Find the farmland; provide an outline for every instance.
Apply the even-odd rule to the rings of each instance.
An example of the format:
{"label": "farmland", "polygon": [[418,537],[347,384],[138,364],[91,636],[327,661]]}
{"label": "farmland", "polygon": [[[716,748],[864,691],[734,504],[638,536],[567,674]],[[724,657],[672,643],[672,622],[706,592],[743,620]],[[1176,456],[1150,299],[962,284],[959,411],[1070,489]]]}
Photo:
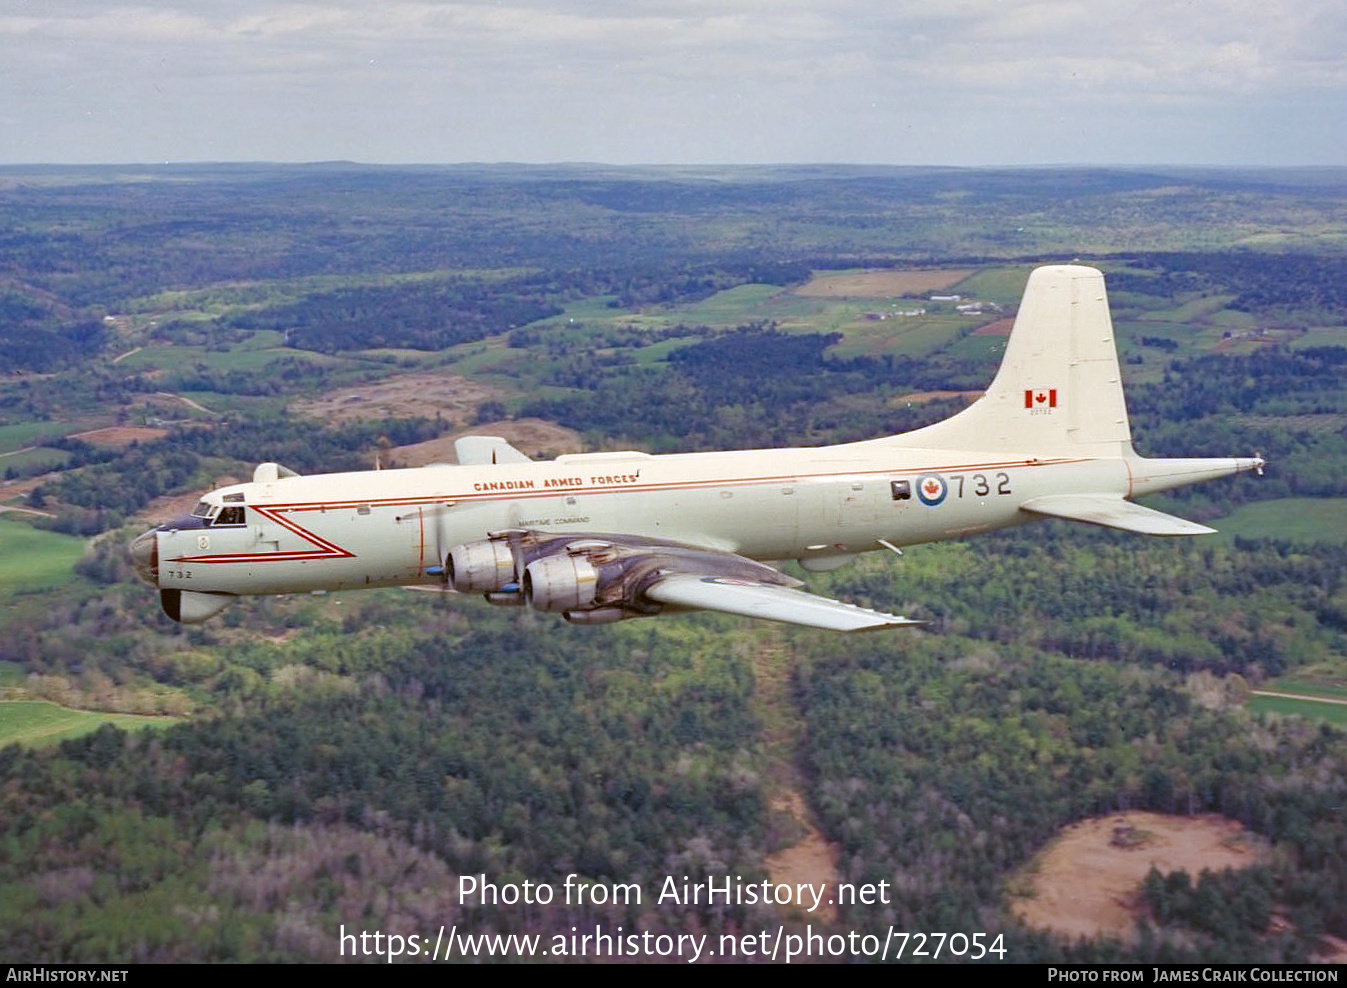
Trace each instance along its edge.
{"label": "farmland", "polygon": [[0,591],[31,591],[55,586],[73,579],[73,564],[84,555],[86,546],[83,539],[40,530],[10,514],[0,514]]}
{"label": "farmland", "polygon": [[153,727],[161,728],[179,722],[179,718],[93,712],[63,707],[46,701],[0,701],[0,747],[10,744],[18,744],[27,748],[39,748],[53,746],[60,742],[85,736],[106,724],[128,731],[132,731]]}
{"label": "farmland", "polygon": [[[0,325],[0,468],[6,512],[0,522],[0,928],[25,960],[326,960],[339,925],[392,928],[408,916],[505,933],[549,933],[582,923],[677,932],[764,928],[794,919],[773,908],[461,910],[444,891],[460,873],[559,883],[571,872],[656,892],[667,875],[767,877],[800,868],[826,882],[891,882],[893,902],[812,919],[830,929],[984,929],[1004,936],[1013,961],[1299,960],[1319,953],[1321,934],[1347,934],[1347,833],[1341,818],[1347,747],[1337,714],[1291,707],[1249,689],[1338,695],[1347,674],[1347,176],[1102,170],[402,168],[255,166],[5,173],[0,211],[10,241],[0,288],[17,317]],[[652,452],[840,442],[910,429],[955,412],[988,385],[1029,270],[1067,257],[1106,271],[1137,450],[1153,456],[1264,454],[1268,471],[1153,502],[1222,531],[1202,540],[1156,540],[1053,522],[808,575],[810,588],[925,620],[901,635],[842,637],[702,614],[584,629],[459,596],[385,591],[245,600],[200,627],[172,626],[130,569],[123,546],[149,522],[182,515],[199,492],[273,459],[304,473],[445,461],[464,432],[504,435],[534,455],[628,447]],[[1018,913],[1024,875],[1062,835],[1125,816],[1137,832],[1249,834],[1241,867],[1204,879],[1201,869],[1228,862],[1178,841],[1159,881],[1129,873],[1113,925],[1063,933]],[[129,711],[173,713],[150,733]],[[1198,890],[1224,907],[1194,908]]]}

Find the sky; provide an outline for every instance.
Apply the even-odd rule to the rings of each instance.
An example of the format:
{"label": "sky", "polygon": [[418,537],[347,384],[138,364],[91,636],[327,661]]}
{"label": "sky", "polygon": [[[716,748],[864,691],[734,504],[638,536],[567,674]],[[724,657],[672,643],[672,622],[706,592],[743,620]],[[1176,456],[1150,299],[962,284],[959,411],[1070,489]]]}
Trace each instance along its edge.
{"label": "sky", "polygon": [[349,160],[374,163],[526,162],[687,163],[870,163],[908,165],[1169,164],[1173,165],[1347,165],[1347,5],[1340,0],[548,0],[0,0],[0,164],[44,163]]}

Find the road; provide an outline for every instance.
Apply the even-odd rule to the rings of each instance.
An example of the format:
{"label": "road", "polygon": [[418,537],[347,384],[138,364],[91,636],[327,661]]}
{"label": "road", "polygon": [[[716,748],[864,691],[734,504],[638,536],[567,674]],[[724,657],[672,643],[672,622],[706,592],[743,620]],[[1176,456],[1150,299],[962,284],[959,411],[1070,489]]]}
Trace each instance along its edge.
{"label": "road", "polygon": [[1285,698],[1313,702],[1347,705],[1347,699],[1341,699],[1315,695],[1296,694],[1276,691],[1256,690],[1250,690],[1251,695]]}

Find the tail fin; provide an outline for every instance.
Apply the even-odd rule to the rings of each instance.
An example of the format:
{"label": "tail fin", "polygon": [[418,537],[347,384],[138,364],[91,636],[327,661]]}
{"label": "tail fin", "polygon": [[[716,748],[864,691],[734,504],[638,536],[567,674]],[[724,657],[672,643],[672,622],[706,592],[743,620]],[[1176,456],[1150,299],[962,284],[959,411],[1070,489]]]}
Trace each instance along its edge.
{"label": "tail fin", "polygon": [[1037,456],[1127,456],[1132,454],[1131,437],[1114,337],[1102,272],[1079,264],[1038,267],[1030,275],[999,371],[984,395],[968,408],[945,421],[903,436],[904,446],[1033,452]]}

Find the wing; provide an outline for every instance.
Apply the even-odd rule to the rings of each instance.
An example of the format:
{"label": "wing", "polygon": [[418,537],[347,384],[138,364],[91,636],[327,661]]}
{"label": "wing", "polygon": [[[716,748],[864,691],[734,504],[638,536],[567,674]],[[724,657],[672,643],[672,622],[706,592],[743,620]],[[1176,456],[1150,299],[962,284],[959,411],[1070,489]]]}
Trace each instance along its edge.
{"label": "wing", "polygon": [[860,607],[792,588],[731,578],[675,573],[660,578],[644,590],[644,596],[664,604],[697,609],[715,610],[733,614],[837,631],[876,630],[882,628],[919,624],[923,622]]}
{"label": "wing", "polygon": [[725,550],[674,541],[605,533],[565,534],[517,529],[491,533],[487,541],[457,546],[447,554],[445,579],[459,592],[483,592],[491,603],[526,603],[537,610],[560,612],[571,622],[590,624],[655,615],[667,610],[704,609],[839,631],[863,630],[922,623],[800,591],[800,582],[765,564]]}

